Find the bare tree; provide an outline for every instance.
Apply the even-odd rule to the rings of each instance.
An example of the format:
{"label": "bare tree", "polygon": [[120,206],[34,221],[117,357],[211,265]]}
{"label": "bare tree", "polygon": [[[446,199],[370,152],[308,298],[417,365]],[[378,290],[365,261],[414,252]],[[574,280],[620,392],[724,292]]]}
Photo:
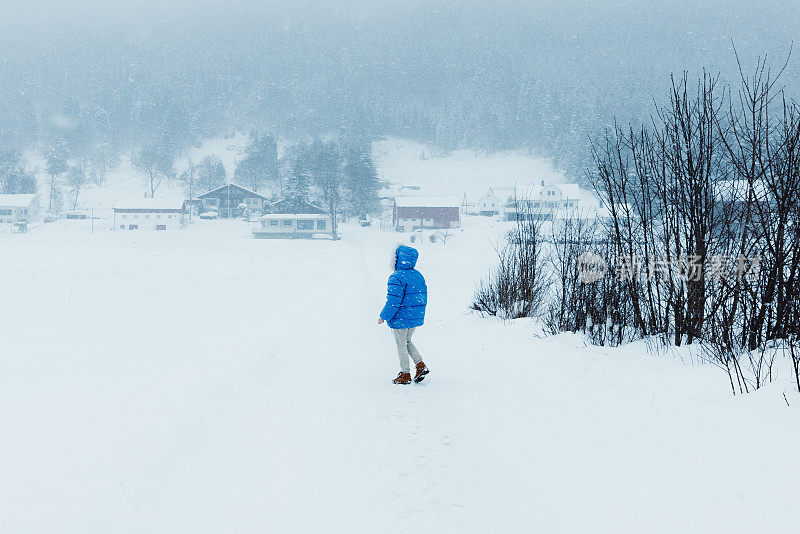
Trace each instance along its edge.
{"label": "bare tree", "polygon": [[142,149],[134,155],[132,162],[133,166],[138,172],[144,176],[146,185],[149,191],[149,196],[153,198],[155,193],[163,182],[175,178],[174,163],[174,158],[172,154],[156,145],[152,145]]}

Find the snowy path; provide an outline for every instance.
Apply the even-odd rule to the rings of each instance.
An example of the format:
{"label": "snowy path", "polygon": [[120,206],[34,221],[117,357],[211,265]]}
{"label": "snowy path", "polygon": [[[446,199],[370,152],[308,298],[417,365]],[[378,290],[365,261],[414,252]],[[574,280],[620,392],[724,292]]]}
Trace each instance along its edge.
{"label": "snowy path", "polygon": [[797,517],[798,410],[781,407],[775,388],[746,398],[731,398],[717,369],[684,365],[674,358],[643,355],[641,345],[618,350],[585,347],[574,335],[535,340],[526,322],[504,325],[465,313],[472,286],[491,261],[489,242],[457,236],[445,245],[422,245],[421,266],[432,290],[428,321],[416,339],[433,372],[423,384],[400,388],[390,383],[397,370],[390,333],[376,325],[394,236],[373,232],[349,235],[340,243],[259,242],[221,221],[217,227],[191,228],[180,236],[98,237],[62,245],[42,235],[0,237],[11,260],[0,267],[8,307],[0,313],[0,422],[6,437],[0,444],[0,523],[3,531],[44,533],[175,532],[790,532]]}

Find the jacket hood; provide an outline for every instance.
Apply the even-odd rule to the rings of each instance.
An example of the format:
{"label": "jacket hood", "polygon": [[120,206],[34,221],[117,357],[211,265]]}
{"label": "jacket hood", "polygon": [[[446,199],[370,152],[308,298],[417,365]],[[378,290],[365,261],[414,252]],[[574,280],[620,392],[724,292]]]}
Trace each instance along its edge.
{"label": "jacket hood", "polygon": [[395,250],[395,270],[409,270],[414,268],[419,256],[419,252],[414,248],[402,245]]}

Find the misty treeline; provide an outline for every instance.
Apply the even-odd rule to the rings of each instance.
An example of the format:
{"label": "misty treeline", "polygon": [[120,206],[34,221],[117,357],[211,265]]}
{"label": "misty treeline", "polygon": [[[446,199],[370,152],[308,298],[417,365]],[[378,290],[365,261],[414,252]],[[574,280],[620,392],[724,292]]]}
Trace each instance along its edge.
{"label": "misty treeline", "polygon": [[761,2],[712,0],[705,2],[618,2],[613,0],[546,2],[401,2],[345,0],[333,3],[234,0],[214,5],[202,2],[171,2],[157,8],[130,2],[98,3],[81,0],[69,3],[45,2],[46,7],[24,4],[8,6],[0,20],[0,151],[36,150],[42,158],[63,139],[74,160],[90,160],[102,169],[119,155],[132,153],[167,138],[179,151],[204,139],[256,129],[287,139],[362,134],[371,137],[391,135],[433,143],[443,149],[468,148],[477,150],[524,149],[550,158],[576,181],[593,159],[586,139],[601,132],[614,116],[626,119],[646,115],[660,75],[713,60],[717,69],[729,72],[727,43],[731,37],[754,50],[784,50],[800,25],[800,15],[791,1],[764,8]]}
{"label": "misty treeline", "polygon": [[[657,108],[648,126],[614,126],[593,147],[595,167],[588,175],[610,216],[589,224],[577,216],[554,222],[539,267],[505,275],[508,251],[501,254],[501,268],[493,274],[495,280],[510,278],[529,287],[548,286],[522,316],[541,315],[549,331],[585,331],[593,342],[615,344],[638,337],[674,345],[699,343],[701,355],[726,371],[733,393],[752,391],[773,380],[776,357],[787,356],[800,390],[800,202],[800,105],[788,98],[780,84],[780,73],[771,72],[765,59],[749,75],[742,71],[740,86],[730,87],[708,73],[693,83],[686,74],[672,81],[667,104]],[[487,294],[499,296],[504,317],[518,308],[517,303],[530,298],[528,289],[502,296],[506,283],[480,287],[476,303],[485,302]],[[540,230],[525,230],[526,241],[508,243],[516,263],[544,246]],[[587,266],[601,265],[599,281],[586,281]],[[523,278],[527,272],[537,272],[536,280]],[[539,221],[518,223],[539,228]],[[493,312],[483,304],[475,308]]]}

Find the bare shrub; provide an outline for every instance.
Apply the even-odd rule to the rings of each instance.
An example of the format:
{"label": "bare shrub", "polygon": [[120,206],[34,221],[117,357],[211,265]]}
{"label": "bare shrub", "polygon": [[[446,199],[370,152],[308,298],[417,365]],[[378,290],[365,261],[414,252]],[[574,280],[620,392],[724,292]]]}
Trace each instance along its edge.
{"label": "bare shrub", "polygon": [[547,278],[542,274],[541,222],[535,218],[529,202],[518,202],[518,216],[516,226],[509,234],[506,244],[498,250],[499,265],[488,277],[479,283],[471,308],[477,311],[506,319],[511,319],[534,316],[539,309],[547,287]]}

